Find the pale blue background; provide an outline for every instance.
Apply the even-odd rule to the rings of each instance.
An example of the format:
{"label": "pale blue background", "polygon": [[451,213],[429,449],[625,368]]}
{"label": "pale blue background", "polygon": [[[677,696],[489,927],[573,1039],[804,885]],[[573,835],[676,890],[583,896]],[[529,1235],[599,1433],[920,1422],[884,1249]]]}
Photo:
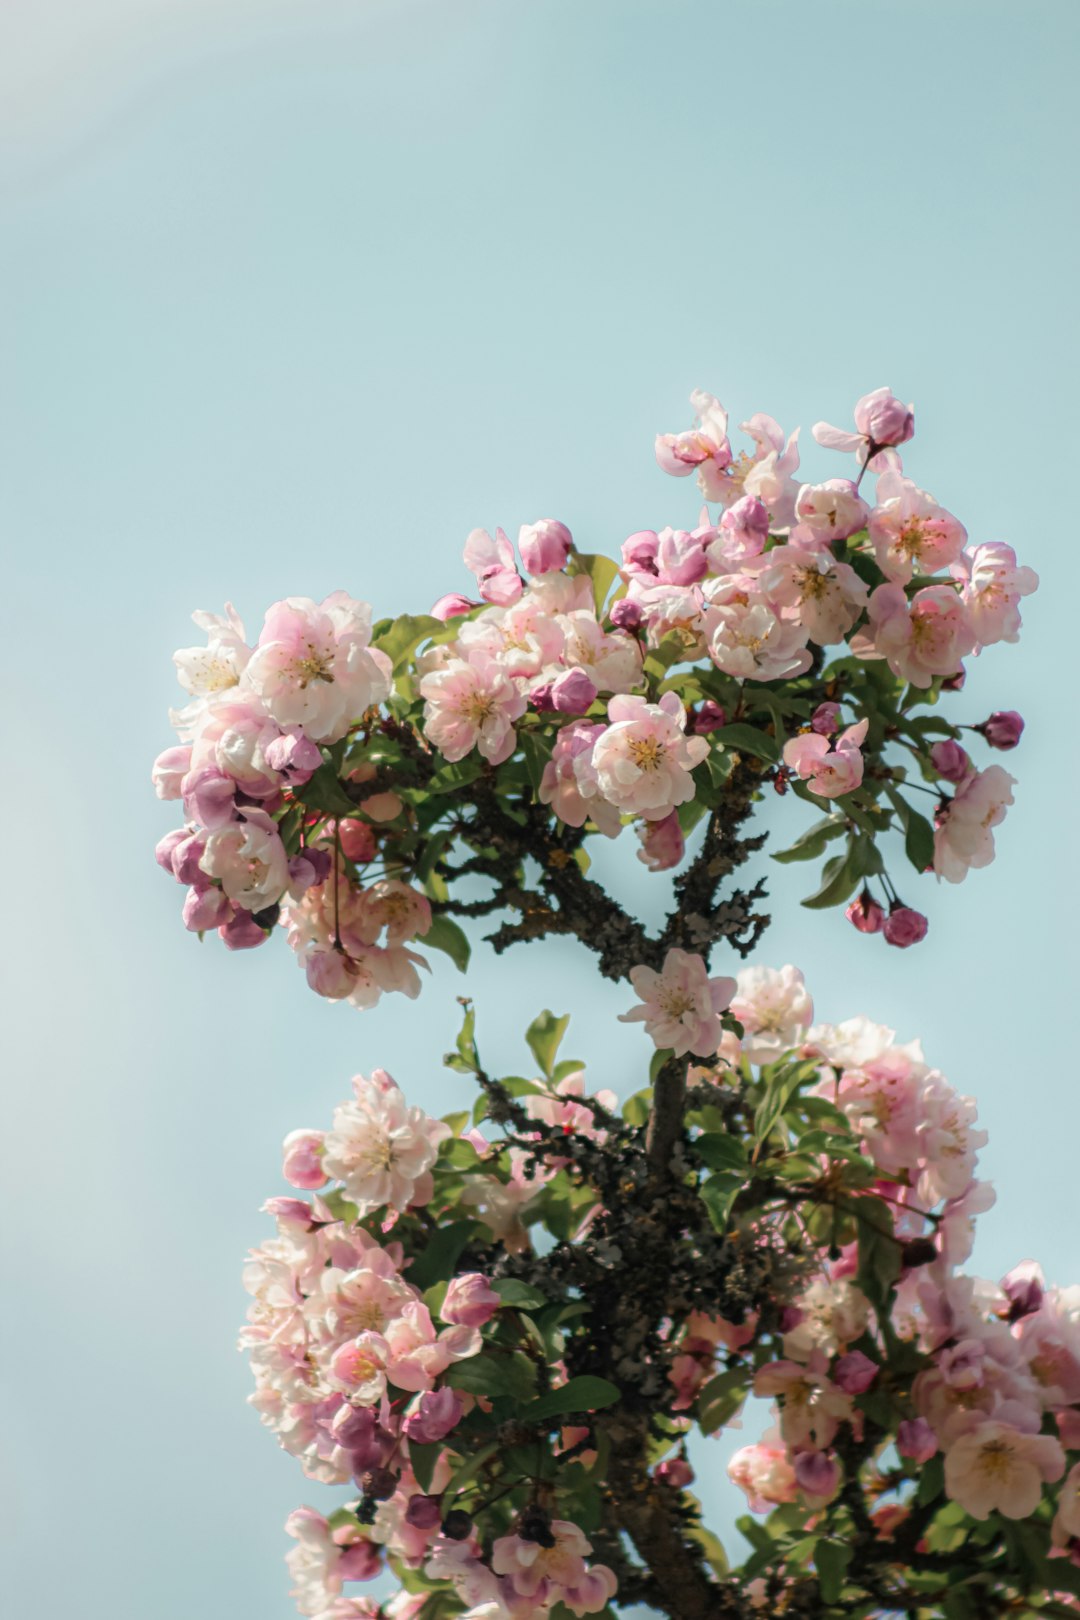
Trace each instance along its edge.
{"label": "pale blue background", "polygon": [[[930,943],[904,955],[793,907],[805,873],[772,872],[777,921],[763,959],[807,965],[823,1017],[864,1010],[915,1035],[960,1088],[978,1093],[1000,1204],[983,1222],[978,1259],[989,1274],[1034,1253],[1063,1281],[1080,1275],[1075,1216],[1075,709],[1065,685],[1075,649],[1075,68],[1079,12],[1074,3],[712,4],[625,0],[371,4],[9,0],[0,13],[3,472],[8,1070],[4,1155],[4,1574],[10,1614],[126,1620],[288,1616],[281,1521],[299,1500],[325,1501],[244,1408],[248,1372],[233,1350],[242,1252],[260,1236],[286,1129],[323,1123],[355,1070],[383,1063],[434,1111],[460,1103],[464,1081],[440,1069],[462,983],[442,962],[418,1004],[393,997],[365,1016],[312,997],[284,944],[237,958],[187,937],[151,846],[172,819],[148,789],[149,760],[168,740],[172,648],[192,640],[187,613],[234,599],[253,631],[274,596],[346,588],[389,613],[466,585],[459,549],[470,527],[560,516],[586,548],[614,547],[633,529],[691,518],[694,494],[654,468],[652,434],[687,426],[690,387],[714,389],[739,417],[764,408],[788,425],[847,421],[856,396],[885,382],[918,405],[909,469],[985,539],[1007,539],[1045,576],[1019,653],[999,648],[974,666],[958,715],[1016,706],[1030,718],[999,862],[956,892],[905,879],[908,897],[931,911]],[[612,1020],[627,1001],[572,946],[477,961],[481,1046],[492,1066],[521,1064],[518,1028],[544,1003],[576,1014],[572,1048],[592,1061],[597,1082],[637,1088],[641,1034]],[[810,446],[808,476],[838,474],[842,464]],[[718,1512],[733,1505],[714,1449]],[[806,814],[791,800],[779,809],[789,830]]]}

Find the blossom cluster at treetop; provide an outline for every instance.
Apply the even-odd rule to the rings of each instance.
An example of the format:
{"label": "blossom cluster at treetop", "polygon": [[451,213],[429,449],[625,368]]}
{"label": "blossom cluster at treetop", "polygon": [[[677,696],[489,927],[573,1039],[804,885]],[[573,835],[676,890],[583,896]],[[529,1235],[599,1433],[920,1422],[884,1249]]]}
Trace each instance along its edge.
{"label": "blossom cluster at treetop", "polygon": [[[643,1090],[558,1055],[568,1020],[542,1012],[525,1035],[538,1074],[494,1077],[481,1064],[471,1002],[449,1064],[479,1091],[442,1120],[423,1113],[383,1068],[357,1075],[333,1117],[286,1138],[282,1173],[293,1191],[268,1202],[277,1233],[252,1252],[243,1278],[252,1300],[244,1333],[259,1416],[316,1485],[348,1488],[344,1504],[291,1514],[288,1562],[299,1613],[318,1620],[565,1620],[641,1603],[674,1619],[1080,1614],[1080,1290],[1051,1286],[1028,1260],[995,1285],[967,1275],[975,1217],[991,1205],[974,1105],[893,1032],[862,1017],[824,1025],[797,968],[741,967],[767,928],[764,878],[732,880],[765,843],[752,818],[767,792],[786,797],[792,838],[778,862],[825,861],[808,908],[842,907],[855,929],[904,950],[928,934],[931,891],[989,863],[1016,781],[993,756],[1016,748],[1025,724],[1014,710],[964,715],[965,661],[1020,635],[1021,603],[1038,582],[1003,541],[977,538],[905,472],[915,411],[884,388],[857,401],[851,430],[819,422],[812,435],[846,475],[800,483],[800,436],[755,413],[736,451],[719,401],[695,391],[693,426],[655,439],[661,472],[695,480],[702,503],[689,527],[632,533],[614,558],[580,549],[561,520],[469,534],[463,556],[473,587],[441,596],[427,614],[384,620],[346,593],[276,602],[252,638],[233,608],[194,616],[205,642],[174,655],[186,703],[170,715],[178,738],[153,764],[156,793],[182,806],[183,823],[158,842],[157,861],[184,889],[183,926],[247,950],[282,932],[318,995],[368,1009],[390,990],[416,997],[431,948],[468,967],[468,921],[488,919],[495,951],[560,934],[579,940],[626,992],[623,1022],[641,1027]],[[652,934],[590,872],[589,842],[630,828],[647,872],[670,875],[672,909]],[[703,1520],[687,1441],[724,1435],[751,1551],[738,1567]],[[733,951],[722,972],[709,959],[720,942]]]}

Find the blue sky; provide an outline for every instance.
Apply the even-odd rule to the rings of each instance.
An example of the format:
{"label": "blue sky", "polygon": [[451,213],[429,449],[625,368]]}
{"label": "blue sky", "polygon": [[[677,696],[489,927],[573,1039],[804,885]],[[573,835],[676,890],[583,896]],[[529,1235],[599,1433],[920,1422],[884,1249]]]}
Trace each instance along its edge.
{"label": "blue sky", "polygon": [[[233,599],[253,629],[274,597],[344,588],[393,613],[466,585],[459,552],[468,529],[559,516],[585,549],[614,549],[629,532],[693,516],[693,494],[655,469],[652,435],[688,425],[687,393],[702,385],[742,416],[765,409],[786,425],[847,421],[856,396],[885,382],[918,408],[908,468],[982,539],[1006,539],[1043,575],[1020,649],[998,648],[973,666],[959,716],[1016,706],[1029,718],[998,862],[956,891],[909,885],[932,918],[928,944],[903,954],[796,907],[801,873],[771,868],[775,920],[761,959],[804,964],[824,1018],[860,1010],[924,1040],[929,1057],[979,1102],[1000,1202],[982,1222],[977,1262],[988,1275],[1035,1254],[1059,1280],[1080,1279],[1075,1206],[1073,720],[1064,656],[1075,643],[1070,497],[1075,479],[1075,5],[974,3],[686,5],[674,0],[273,4],[271,0],[14,0],[0,18],[0,418],[9,676],[6,982],[10,988],[4,1244],[10,1314],[1,1352],[9,1462],[0,1467],[12,1611],[129,1620],[289,1616],[281,1521],[299,1500],[323,1501],[244,1407],[248,1373],[233,1349],[242,1253],[260,1236],[286,1130],[324,1122],[355,1071],[382,1064],[433,1112],[459,1104],[464,1082],[441,1068],[462,983],[441,961],[419,1004],[392,997],[368,1015],[318,1002],[283,945],[238,958],[186,936],[151,847],[171,819],[149,792],[149,760],[167,743],[173,648],[190,642],[189,611]],[[601,1084],[638,1088],[641,1034],[614,1021],[628,996],[587,973],[584,952],[554,943],[496,961],[481,948],[473,984],[488,1063],[519,1067],[521,1027],[544,1004],[575,1013],[571,1042]],[[722,1517],[733,1506],[715,1447],[706,1492]],[[650,907],[628,845],[615,873]],[[807,476],[837,474],[838,460],[811,450]],[[804,813],[790,800],[769,815],[792,830]]]}

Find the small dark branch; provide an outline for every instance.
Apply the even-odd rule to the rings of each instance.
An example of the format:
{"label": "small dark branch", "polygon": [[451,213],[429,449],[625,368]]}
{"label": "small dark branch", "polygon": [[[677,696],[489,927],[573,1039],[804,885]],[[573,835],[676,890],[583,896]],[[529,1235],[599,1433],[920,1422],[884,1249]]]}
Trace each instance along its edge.
{"label": "small dark branch", "polygon": [[682,1134],[685,1105],[687,1065],[685,1059],[673,1058],[667,1061],[659,1071],[654,1084],[653,1102],[646,1133],[646,1152],[649,1162],[658,1173],[663,1175],[668,1172],[674,1149]]}
{"label": "small dark branch", "polygon": [[728,939],[743,956],[754,946],[770,919],[752,910],[754,902],[765,894],[764,884],[760,881],[747,891],[738,891],[718,906],[716,893],[724,879],[763,845],[764,836],[740,837],[738,831],[751,812],[754,796],[759,784],[759,772],[741,759],[726,785],[721,802],[711,811],[701,848],[686,870],[674,880],[675,903],[659,941],[664,952],[672,947],[703,952],[719,939]]}

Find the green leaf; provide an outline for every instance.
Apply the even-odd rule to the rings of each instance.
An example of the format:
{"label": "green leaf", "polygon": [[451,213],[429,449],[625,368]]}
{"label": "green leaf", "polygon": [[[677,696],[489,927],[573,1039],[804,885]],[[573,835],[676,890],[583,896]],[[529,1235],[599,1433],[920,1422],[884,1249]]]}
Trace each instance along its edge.
{"label": "green leaf", "polygon": [[618,1401],[621,1393],[617,1386],[603,1378],[591,1375],[582,1375],[572,1379],[566,1384],[529,1403],[518,1415],[522,1422],[531,1422],[568,1413],[583,1413],[608,1407]]}
{"label": "green leaf", "polygon": [[443,630],[444,626],[440,620],[424,615],[415,616],[403,614],[384,627],[385,622],[375,627],[373,645],[383,652],[391,659],[395,672],[402,668],[419,643]]}
{"label": "green leaf", "polygon": [[536,1310],[542,1308],[549,1303],[546,1297],[533,1287],[517,1278],[503,1278],[492,1283],[493,1290],[498,1294],[504,1305]]}
{"label": "green leaf", "polygon": [[552,1078],[557,1052],[570,1019],[569,1014],[558,1018],[546,1008],[529,1026],[525,1038],[542,1072],[548,1079]]}
{"label": "green leaf", "polygon": [[788,863],[816,858],[823,854],[829,841],[845,832],[847,824],[846,818],[829,816],[814,824],[786,849],[772,853],[772,859],[782,863]]}
{"label": "green leaf", "polygon": [[[476,1476],[490,1458],[500,1449],[498,1441],[494,1441],[482,1447],[464,1460],[459,1467],[452,1475],[444,1491],[444,1498],[448,1500]],[[456,1365],[465,1365],[468,1363],[460,1363]]]}
{"label": "green leaf", "polygon": [[776,739],[754,726],[744,723],[733,723],[714,730],[711,737],[724,743],[726,747],[750,754],[774,764],[780,760],[780,746]]}
{"label": "green leaf", "polygon": [[745,1174],[741,1171],[723,1171],[714,1174],[700,1187],[699,1192],[707,1210],[714,1229],[721,1233],[726,1231],[733,1202],[745,1181]]}
{"label": "green leaf", "polygon": [[814,1548],[814,1560],[822,1601],[830,1605],[838,1603],[841,1596],[845,1574],[853,1554],[853,1547],[848,1543],[821,1538]]}
{"label": "green leaf", "polygon": [[746,1170],[747,1155],[744,1143],[736,1136],[724,1133],[706,1133],[693,1140],[693,1149],[711,1170]]}
{"label": "green leaf", "polygon": [[850,846],[846,855],[833,857],[825,863],[822,873],[822,882],[815,893],[803,899],[801,904],[808,909],[824,909],[841,904],[850,897],[859,881],[858,871],[852,869],[852,849]]}
{"label": "green leaf", "polygon": [[718,1375],[707,1382],[697,1395],[695,1409],[699,1426],[704,1434],[713,1434],[729,1422],[743,1404],[748,1394],[748,1382],[753,1373],[750,1368],[735,1368]]}
{"label": "green leaf", "polygon": [[428,1241],[422,1252],[408,1268],[408,1281],[421,1291],[452,1275],[457,1261],[475,1233],[484,1230],[475,1220],[464,1220],[450,1223],[438,1229]]}
{"label": "green leaf", "polygon": [[886,785],[886,793],[901,822],[905,836],[905,851],[909,860],[918,872],[923,873],[932,862],[934,855],[934,830],[930,822],[912,807],[899,791],[893,785]]}
{"label": "green leaf", "polygon": [[520,730],[518,736],[530,783],[535,794],[539,789],[545,767],[551,757],[551,750],[544,738],[534,731]]}
{"label": "green leaf", "polygon": [[819,1065],[813,1061],[775,1066],[767,1078],[765,1094],[755,1110],[754,1127],[755,1145],[761,1145],[771,1133],[802,1084],[819,1075]]}
{"label": "green leaf", "polygon": [[323,762],[298,792],[306,807],[334,816],[353,816],[358,808],[344,790],[332,765]]}
{"label": "green leaf", "polygon": [[423,946],[436,949],[448,955],[461,972],[466,972],[470,957],[470,945],[466,935],[459,925],[444,914],[433,915],[430,927],[420,940]]}
{"label": "green leaf", "polygon": [[568,571],[571,576],[587,575],[592,583],[596,611],[599,616],[604,605],[609,589],[618,572],[618,564],[606,555],[574,552],[569,560]]}
{"label": "green leaf", "polygon": [[520,1404],[529,1401],[535,1392],[536,1370],[534,1363],[522,1352],[505,1353],[486,1349],[476,1356],[452,1364],[444,1376],[445,1382],[466,1392],[495,1398],[505,1396]]}
{"label": "green leaf", "polygon": [[432,777],[428,785],[428,792],[433,796],[456,792],[474,781],[483,774],[483,762],[467,756],[464,760],[442,766]]}
{"label": "green leaf", "polygon": [[886,1307],[893,1286],[901,1270],[901,1245],[894,1237],[892,1212],[882,1200],[868,1196],[854,1200],[847,1206],[850,1212],[857,1212],[858,1252],[857,1282],[867,1296],[880,1311]]}
{"label": "green leaf", "polygon": [[916,1501],[918,1506],[927,1506],[943,1494],[944,1488],[944,1461],[940,1453],[933,1457],[922,1467],[916,1492]]}
{"label": "green leaf", "polygon": [[408,1450],[410,1464],[421,1489],[425,1494],[429,1493],[436,1464],[445,1447],[442,1442],[423,1444],[410,1440]]}

